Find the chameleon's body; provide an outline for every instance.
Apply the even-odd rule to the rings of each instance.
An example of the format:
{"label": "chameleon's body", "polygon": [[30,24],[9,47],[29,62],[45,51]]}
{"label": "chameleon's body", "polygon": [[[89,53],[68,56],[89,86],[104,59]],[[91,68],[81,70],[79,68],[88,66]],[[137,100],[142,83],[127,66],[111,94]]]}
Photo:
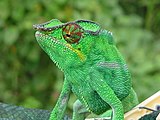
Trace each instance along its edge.
{"label": "chameleon's body", "polygon": [[73,120],[82,120],[91,112],[99,115],[103,113],[112,108],[113,114],[112,120],[122,120],[125,118],[123,116],[124,112],[132,108],[137,102],[136,94],[134,92],[132,88],[131,81],[131,77],[125,62],[120,54],[117,49],[113,40],[111,32],[103,29],[97,24],[90,21],[80,20],[72,22],[65,23],[65,24],[55,19],[46,23],[34,25],[34,28],[38,30],[35,35],[38,42],[42,48],[50,57],[64,73],[65,78],[63,87],[59,98],[56,105],[53,110],[50,116],[50,120],[60,120],[63,118],[66,106],[69,99],[70,92],[72,92],[76,95],[78,99],[75,103],[73,109]]}

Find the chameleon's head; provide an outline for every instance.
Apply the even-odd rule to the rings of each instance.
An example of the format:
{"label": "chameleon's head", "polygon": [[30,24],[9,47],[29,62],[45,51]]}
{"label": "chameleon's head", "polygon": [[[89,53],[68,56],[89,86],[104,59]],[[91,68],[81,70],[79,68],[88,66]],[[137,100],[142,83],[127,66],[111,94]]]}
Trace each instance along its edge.
{"label": "chameleon's head", "polygon": [[100,30],[100,26],[94,22],[83,20],[74,21],[74,22],[63,23],[56,19],[54,19],[50,21],[42,24],[37,24],[32,26],[37,30],[37,31],[35,35],[38,42],[43,49],[50,57],[54,62],[58,64],[60,68],[67,67],[70,65],[78,65],[82,64],[86,61],[88,53],[89,53],[92,48],[92,43],[95,42],[95,37],[98,36]]}

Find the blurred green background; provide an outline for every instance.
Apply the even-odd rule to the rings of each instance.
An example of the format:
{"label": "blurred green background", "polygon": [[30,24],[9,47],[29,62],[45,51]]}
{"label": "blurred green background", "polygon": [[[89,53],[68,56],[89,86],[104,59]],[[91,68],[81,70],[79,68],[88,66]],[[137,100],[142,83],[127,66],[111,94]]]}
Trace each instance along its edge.
{"label": "blurred green background", "polygon": [[[61,90],[63,82],[63,74],[53,63],[37,43],[34,36],[35,30],[32,29],[32,24],[45,22],[51,19],[56,18],[64,22],[80,19],[86,19],[96,21],[105,29],[112,31],[118,47],[127,62],[133,78],[133,85],[138,95],[140,101],[142,101],[150,96],[160,89],[160,16],[160,0],[1,0],[0,3],[0,102],[26,106],[27,107],[48,109],[52,109]],[[68,110],[72,111],[72,104],[75,100],[75,96],[73,94],[69,103]]]}

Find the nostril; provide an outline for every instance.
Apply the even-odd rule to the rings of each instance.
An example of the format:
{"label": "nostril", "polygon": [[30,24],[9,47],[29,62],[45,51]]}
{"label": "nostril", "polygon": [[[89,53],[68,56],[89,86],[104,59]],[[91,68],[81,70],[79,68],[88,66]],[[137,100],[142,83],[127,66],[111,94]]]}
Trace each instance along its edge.
{"label": "nostril", "polygon": [[38,25],[33,25],[33,28],[37,30],[40,28]]}

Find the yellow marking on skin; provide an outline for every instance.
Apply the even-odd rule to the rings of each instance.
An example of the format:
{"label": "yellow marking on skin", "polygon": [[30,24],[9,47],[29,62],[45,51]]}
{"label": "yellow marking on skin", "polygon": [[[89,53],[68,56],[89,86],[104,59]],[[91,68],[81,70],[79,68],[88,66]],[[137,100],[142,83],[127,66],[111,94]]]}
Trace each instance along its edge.
{"label": "yellow marking on skin", "polygon": [[80,51],[76,49],[75,48],[74,52],[77,53],[77,54],[81,60],[82,61],[86,60],[85,59],[85,58],[84,54]]}
{"label": "yellow marking on skin", "polygon": [[70,44],[66,44],[67,47],[78,55],[81,61],[84,61],[85,60],[85,56],[82,52],[78,50],[73,48]]}

